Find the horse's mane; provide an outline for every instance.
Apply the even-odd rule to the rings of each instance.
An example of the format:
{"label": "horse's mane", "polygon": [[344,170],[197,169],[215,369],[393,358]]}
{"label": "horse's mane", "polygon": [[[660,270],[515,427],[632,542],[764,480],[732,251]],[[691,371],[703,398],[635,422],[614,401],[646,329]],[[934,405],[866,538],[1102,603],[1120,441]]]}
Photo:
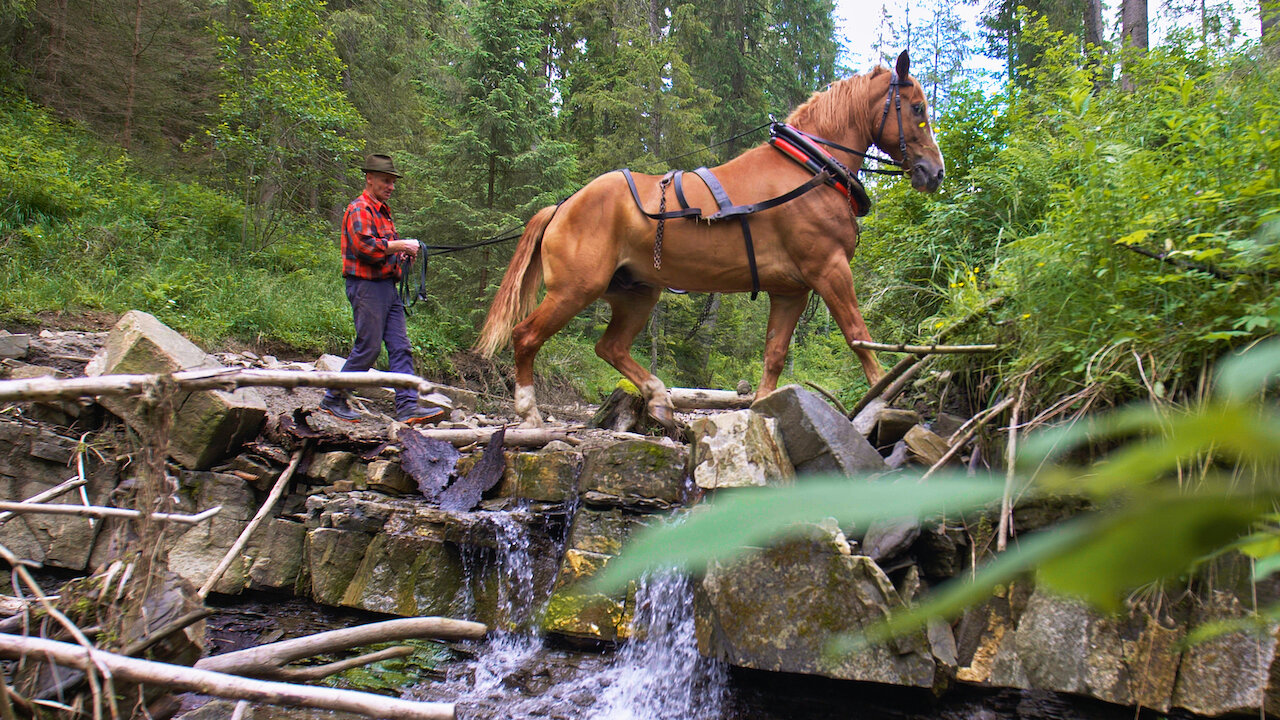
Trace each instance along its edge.
{"label": "horse's mane", "polygon": [[852,116],[862,109],[859,103],[866,94],[867,86],[873,79],[890,71],[887,67],[880,65],[868,72],[835,81],[825,90],[817,92],[791,112],[785,121],[790,125],[803,127],[816,134],[830,136],[839,129],[848,127]]}

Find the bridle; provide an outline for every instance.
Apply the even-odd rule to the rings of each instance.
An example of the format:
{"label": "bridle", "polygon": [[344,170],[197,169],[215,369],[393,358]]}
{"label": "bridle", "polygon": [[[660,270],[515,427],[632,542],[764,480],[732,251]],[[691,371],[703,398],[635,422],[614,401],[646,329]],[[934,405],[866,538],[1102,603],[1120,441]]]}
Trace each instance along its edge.
{"label": "bridle", "polygon": [[895,111],[897,121],[899,137],[899,147],[902,160],[896,164],[904,169],[904,174],[908,167],[905,134],[904,136],[901,108],[901,87],[910,82],[903,83],[895,70],[891,70],[891,80],[876,138],[876,145],[883,147],[882,137],[884,128],[889,114],[891,103]]}

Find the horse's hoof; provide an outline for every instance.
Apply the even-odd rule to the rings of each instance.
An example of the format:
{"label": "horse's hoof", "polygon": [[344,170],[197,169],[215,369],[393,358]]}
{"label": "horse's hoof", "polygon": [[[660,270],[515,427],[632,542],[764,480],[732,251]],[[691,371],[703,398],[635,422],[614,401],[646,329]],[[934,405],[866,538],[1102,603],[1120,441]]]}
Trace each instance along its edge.
{"label": "horse's hoof", "polygon": [[667,405],[654,405],[649,408],[650,415],[669,433],[676,431],[677,426],[672,406]]}

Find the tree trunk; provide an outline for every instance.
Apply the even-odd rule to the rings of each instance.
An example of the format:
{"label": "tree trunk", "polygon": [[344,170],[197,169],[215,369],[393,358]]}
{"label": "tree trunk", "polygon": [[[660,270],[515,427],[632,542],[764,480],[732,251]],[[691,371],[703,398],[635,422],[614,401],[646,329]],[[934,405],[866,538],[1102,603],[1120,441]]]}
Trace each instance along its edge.
{"label": "tree trunk", "polygon": [[1103,47],[1104,42],[1103,31],[1102,0],[1086,0],[1084,20],[1086,42],[1100,48]]}
{"label": "tree trunk", "polygon": [[124,113],[123,146],[126,151],[131,150],[132,130],[132,125],[136,94],[137,71],[142,48],[142,32],[143,0],[136,0],[135,5],[131,52],[129,62]]}
{"label": "tree trunk", "polygon": [[[1144,54],[1149,47],[1148,36],[1148,13],[1147,0],[1122,0],[1121,44],[1127,56],[1122,62],[1132,62],[1133,56]],[[1124,90],[1131,91],[1135,88],[1131,75],[1126,70],[1121,76],[1121,85]]]}
{"label": "tree trunk", "polygon": [[1276,24],[1278,19],[1280,19],[1280,0],[1259,0],[1259,11],[1261,22],[1261,36],[1264,42],[1275,41],[1277,37]]}

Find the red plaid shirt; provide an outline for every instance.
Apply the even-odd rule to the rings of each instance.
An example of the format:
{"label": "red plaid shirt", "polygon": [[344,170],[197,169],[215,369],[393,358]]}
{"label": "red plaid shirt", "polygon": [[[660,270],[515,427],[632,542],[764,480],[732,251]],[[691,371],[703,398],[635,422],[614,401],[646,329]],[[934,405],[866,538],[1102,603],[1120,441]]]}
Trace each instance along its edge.
{"label": "red plaid shirt", "polygon": [[400,279],[401,271],[399,263],[400,253],[387,253],[387,242],[399,239],[388,207],[365,192],[350,203],[344,214],[342,226],[341,243],[344,276],[368,280]]}

